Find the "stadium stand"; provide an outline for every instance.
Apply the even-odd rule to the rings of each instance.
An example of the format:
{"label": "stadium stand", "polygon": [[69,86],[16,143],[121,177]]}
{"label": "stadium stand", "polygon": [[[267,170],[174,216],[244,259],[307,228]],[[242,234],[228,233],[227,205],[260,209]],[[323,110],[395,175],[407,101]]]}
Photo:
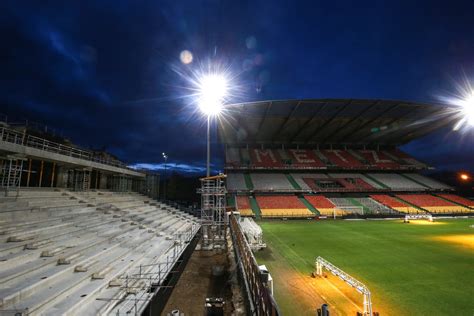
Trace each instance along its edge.
{"label": "stadium stand", "polygon": [[353,200],[357,203],[355,204],[360,204],[364,209],[365,212],[371,214],[392,214],[396,213],[394,210],[370,198],[364,198],[353,198]]}
{"label": "stadium stand", "polygon": [[406,191],[411,191],[415,190],[416,191],[425,190],[428,188],[424,186],[406,178],[398,174],[392,173],[369,173],[368,176],[380,183],[388,187],[393,190]]}
{"label": "stadium stand", "polygon": [[358,152],[369,164],[381,169],[399,169],[400,165],[394,161],[387,155],[383,152],[382,151],[368,150],[359,150]]}
{"label": "stadium stand", "polygon": [[260,168],[265,169],[278,167],[279,168],[283,167],[282,159],[275,150],[267,149],[258,149],[252,148],[254,149],[249,149],[249,155],[251,160],[251,164],[256,168]]}
{"label": "stadium stand", "polygon": [[456,203],[467,207],[474,208],[474,201],[468,199],[452,194],[438,194],[438,196],[442,198]]}
{"label": "stadium stand", "polygon": [[383,189],[383,187],[376,182],[362,174],[356,173],[329,173],[331,174],[327,174],[332,178],[338,178],[355,179],[359,179],[363,182],[359,182],[362,187],[366,189]]}
{"label": "stadium stand", "polygon": [[321,173],[313,173],[315,174],[306,173],[300,174],[302,173],[290,173],[293,178],[303,190],[312,190],[312,189],[305,180],[306,179],[326,179],[329,177],[325,174]]}
{"label": "stadium stand", "polygon": [[349,213],[348,212],[337,208],[330,200],[325,197],[321,195],[305,195],[304,197],[313,207],[317,209],[317,210],[321,215],[330,216],[336,215],[337,216],[341,216],[346,215]]}
{"label": "stadium stand", "polygon": [[[220,123],[219,128],[222,143],[226,146],[226,169],[229,173],[228,189],[233,195],[237,189],[256,192],[260,196],[274,195],[275,200],[288,193],[307,194],[294,203],[303,204],[311,211],[323,215],[333,215],[336,209],[339,215],[353,216],[357,214],[372,217],[397,215],[401,213],[423,214],[439,211],[433,207],[438,206],[453,213],[465,213],[471,202],[450,196],[438,198],[454,205],[437,204],[428,207],[423,200],[419,204],[403,200],[395,194],[437,195],[454,189],[442,183],[417,173],[422,170],[433,168],[396,148],[433,131],[433,125],[425,119],[436,114],[437,128],[449,122],[445,114],[433,105],[379,100],[293,100],[263,101],[232,105],[231,119]],[[256,210],[261,203],[250,196],[250,204],[255,214],[261,214]],[[386,125],[389,121],[399,124],[396,129]],[[236,177],[231,172],[246,172]],[[262,214],[270,208],[262,206]],[[439,120],[442,115],[447,120]],[[234,164],[240,158],[239,164]]]}
{"label": "stadium stand", "polygon": [[314,152],[310,150],[296,149],[290,149],[283,152],[287,153],[287,157],[291,160],[291,167],[304,169],[307,168],[322,168],[326,166],[317,156]]}
{"label": "stadium stand", "polygon": [[356,213],[362,215],[363,215],[364,211],[363,207],[354,204],[349,198],[341,197],[334,197],[328,199],[338,208],[347,212],[352,213]]}
{"label": "stadium stand", "polygon": [[278,195],[276,196],[256,196],[256,199],[261,211],[261,215],[263,218],[268,217],[305,217],[316,216],[295,196],[290,196]]}
{"label": "stadium stand", "polygon": [[295,190],[284,173],[268,173],[260,174],[252,173],[250,176],[255,190],[268,191],[293,191]]}
{"label": "stadium stand", "polygon": [[421,175],[420,174],[410,173],[404,173],[403,175],[427,187],[434,189],[442,189],[440,190],[447,189],[451,189],[449,186],[437,181]]}
{"label": "stadium stand", "polygon": [[134,308],[144,309],[150,296],[148,281],[135,278],[126,283],[126,278],[134,274],[140,276],[138,270],[149,276],[157,275],[157,268],[163,276],[153,281],[161,283],[171,270],[179,255],[197,232],[199,225],[194,217],[159,202],[152,202],[146,197],[133,193],[114,193],[102,191],[84,193],[65,191],[42,190],[21,190],[19,198],[0,197],[0,284],[0,315],[4,312],[50,315],[69,314],[86,315],[115,313],[119,310],[125,312]]}
{"label": "stadium stand", "polygon": [[252,210],[248,196],[236,196],[236,199],[237,211],[239,211],[240,215],[243,216],[253,216],[254,214]]}
{"label": "stadium stand", "polygon": [[229,173],[227,176],[227,186],[228,190],[233,191],[248,190],[244,176],[244,174],[238,173]]}
{"label": "stadium stand", "polygon": [[471,211],[467,208],[453,203],[435,196],[427,194],[398,194],[397,197],[412,204],[422,208],[432,213],[466,213]]}
{"label": "stadium stand", "polygon": [[390,208],[400,212],[405,213],[412,214],[425,213],[423,210],[419,209],[401,201],[400,200],[388,195],[379,194],[377,195],[370,195],[370,199],[371,198],[380,203]]}
{"label": "stadium stand", "polygon": [[363,166],[362,163],[353,156],[348,152],[344,150],[321,150],[322,154],[330,161],[335,165],[339,167],[350,169],[355,169]]}
{"label": "stadium stand", "polygon": [[422,169],[427,167],[427,165],[419,161],[405,153],[400,150],[396,148],[397,149],[393,149],[385,151],[387,154],[399,160],[402,164],[416,168],[418,168]]}

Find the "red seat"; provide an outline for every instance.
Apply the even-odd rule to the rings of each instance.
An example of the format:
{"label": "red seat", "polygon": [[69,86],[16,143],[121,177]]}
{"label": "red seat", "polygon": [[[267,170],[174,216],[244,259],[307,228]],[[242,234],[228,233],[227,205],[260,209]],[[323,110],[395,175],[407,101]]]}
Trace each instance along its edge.
{"label": "red seat", "polygon": [[431,195],[425,194],[401,194],[396,196],[414,205],[421,207],[437,207],[456,206],[456,205],[450,202]]}
{"label": "red seat", "polygon": [[382,204],[391,208],[397,208],[404,207],[408,207],[409,205],[402,202],[388,195],[384,195],[381,194],[377,195],[370,195],[371,198]]}
{"label": "red seat", "polygon": [[474,208],[474,201],[468,199],[452,194],[439,194],[437,195],[443,198],[468,207]]}
{"label": "red seat", "polygon": [[306,195],[304,196],[307,201],[316,208],[318,209],[322,209],[335,208],[336,206],[328,199],[324,196],[320,195]]}
{"label": "red seat", "polygon": [[303,209],[307,207],[295,196],[256,196],[256,199],[261,209]]}

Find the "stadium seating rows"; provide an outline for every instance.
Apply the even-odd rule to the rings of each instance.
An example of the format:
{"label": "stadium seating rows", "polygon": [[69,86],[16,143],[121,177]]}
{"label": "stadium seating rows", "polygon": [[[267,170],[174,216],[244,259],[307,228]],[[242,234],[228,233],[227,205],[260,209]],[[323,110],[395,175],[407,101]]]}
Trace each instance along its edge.
{"label": "stadium seating rows", "polygon": [[453,203],[435,196],[427,194],[401,194],[396,197],[422,208],[432,213],[449,213],[456,212],[460,213],[469,212],[471,211],[467,208]]}
{"label": "stadium seating rows", "polygon": [[[395,197],[385,194],[375,194],[368,197],[334,197],[328,198],[322,195],[305,195],[302,197],[322,215],[331,216],[335,215],[340,216],[357,213],[361,215],[364,214],[392,214],[396,213],[421,214],[426,214],[426,210],[433,213],[458,213],[473,212],[466,206],[461,206],[431,195],[421,194],[414,194],[398,195]],[[257,195],[255,199],[260,209],[262,217],[305,217],[314,215],[298,197],[285,195]],[[242,216],[251,216],[255,215],[251,208],[249,200],[247,196],[236,196],[237,208]],[[465,203],[467,204],[473,202],[450,193],[443,198],[457,200],[459,204]]]}
{"label": "stadium seating rows", "polygon": [[474,208],[474,201],[452,194],[439,194],[437,195],[445,199],[467,207]]}
{"label": "stadium seating rows", "polygon": [[426,187],[398,174],[392,173],[369,173],[368,176],[377,181],[383,184],[387,187],[393,190],[406,191],[413,191],[426,190]]}
{"label": "stadium seating rows", "polygon": [[304,198],[315,208],[316,208],[321,215],[330,216],[336,215],[337,216],[347,215],[349,212],[340,209],[335,206],[330,200],[325,197],[321,195],[305,195]]}
{"label": "stadium seating rows", "polygon": [[[295,191],[300,190],[318,192],[348,192],[381,190],[386,191],[392,190],[399,191],[413,191],[440,190],[451,189],[450,187],[436,181],[423,176],[411,173],[400,174],[390,173],[371,173],[367,174],[357,173],[293,173],[289,174],[279,173],[251,173],[248,177],[252,184],[254,190],[261,191]],[[227,187],[229,191],[243,191],[252,189],[247,183],[244,174],[240,173],[229,173],[227,177]],[[293,186],[292,184],[290,179],[294,179]]]}
{"label": "stadium seating rows", "polygon": [[[63,314],[89,315],[114,313],[119,309],[124,312],[133,307],[135,297],[139,298],[138,309],[144,308],[148,294],[144,281],[132,280],[126,287],[124,277],[138,272],[139,265],[146,265],[141,272],[151,276],[157,273],[158,263],[172,260],[160,268],[163,276],[170,272],[175,260],[179,258],[177,254],[184,249],[192,236],[197,232],[199,225],[195,217],[163,204],[149,201],[146,197],[133,193],[117,194],[109,192],[90,192],[86,194],[66,191],[43,190],[22,190],[18,198],[4,197],[0,198],[0,290],[0,314],[7,311],[21,313],[28,309],[28,314],[56,315]],[[118,296],[122,300],[113,300]]]}
{"label": "stadium seating rows", "polygon": [[262,217],[301,217],[314,216],[315,214],[308,210],[304,204],[295,196],[256,196],[256,199],[261,211]]}
{"label": "stadium seating rows", "polygon": [[317,150],[303,149],[285,149],[227,148],[226,153],[226,161],[227,167],[240,168],[247,168],[249,167],[259,169],[284,168],[305,169],[313,168],[314,169],[332,167],[351,169],[396,169],[419,168],[425,168],[426,165],[398,150],[344,150],[338,149],[334,150],[330,149]]}
{"label": "stadium seating rows", "polygon": [[253,216],[254,214],[251,207],[248,196],[236,196],[236,200],[237,210],[240,212],[241,216]]}
{"label": "stadium seating rows", "polygon": [[412,214],[425,213],[423,210],[419,209],[401,201],[391,196],[387,195],[380,194],[378,195],[370,195],[371,198],[376,201],[390,208],[398,211],[404,213]]}
{"label": "stadium seating rows", "polygon": [[277,190],[290,191],[295,189],[288,180],[285,174],[279,173],[275,173],[255,174],[251,174],[251,179],[255,190],[259,190],[270,191]]}

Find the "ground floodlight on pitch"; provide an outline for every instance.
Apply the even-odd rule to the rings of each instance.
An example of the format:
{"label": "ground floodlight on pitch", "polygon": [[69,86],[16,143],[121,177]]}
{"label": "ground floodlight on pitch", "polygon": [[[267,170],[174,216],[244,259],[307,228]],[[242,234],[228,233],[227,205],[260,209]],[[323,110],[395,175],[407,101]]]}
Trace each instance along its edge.
{"label": "ground floodlight on pitch", "polygon": [[406,214],[405,217],[404,222],[409,224],[410,220],[428,220],[429,222],[433,222],[433,218],[431,214]]}
{"label": "ground floodlight on pitch", "polygon": [[342,280],[347,284],[356,289],[359,293],[363,294],[364,299],[363,306],[363,315],[366,316],[372,315],[372,311],[371,294],[370,290],[361,282],[351,276],[331,263],[319,256],[318,256],[315,263],[316,275],[322,276],[322,272],[323,268],[327,269],[330,272],[335,276],[339,277]]}

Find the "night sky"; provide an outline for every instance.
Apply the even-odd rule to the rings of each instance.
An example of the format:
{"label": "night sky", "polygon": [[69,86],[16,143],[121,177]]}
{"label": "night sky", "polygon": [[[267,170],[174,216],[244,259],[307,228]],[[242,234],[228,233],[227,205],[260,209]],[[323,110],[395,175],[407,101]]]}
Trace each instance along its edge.
{"label": "night sky", "polygon": [[[274,99],[307,98],[375,98],[439,103],[439,97],[456,93],[456,85],[463,81],[474,82],[474,2],[470,1],[354,1],[220,1],[216,0],[126,1],[4,1],[0,2],[0,113],[7,114],[11,120],[26,119],[44,123],[83,147],[97,149],[104,148],[130,164],[145,164],[161,169],[163,151],[167,152],[177,171],[202,172],[205,158],[205,119],[194,112],[187,81],[181,74],[195,71],[210,61],[223,65],[232,72],[239,89],[232,102]],[[474,131],[453,132],[447,129],[404,146],[406,151],[440,169],[452,170],[465,169],[474,171]],[[214,145],[215,170],[222,168],[223,153]],[[180,61],[180,52],[188,49],[193,55],[193,62],[186,65]]]}

